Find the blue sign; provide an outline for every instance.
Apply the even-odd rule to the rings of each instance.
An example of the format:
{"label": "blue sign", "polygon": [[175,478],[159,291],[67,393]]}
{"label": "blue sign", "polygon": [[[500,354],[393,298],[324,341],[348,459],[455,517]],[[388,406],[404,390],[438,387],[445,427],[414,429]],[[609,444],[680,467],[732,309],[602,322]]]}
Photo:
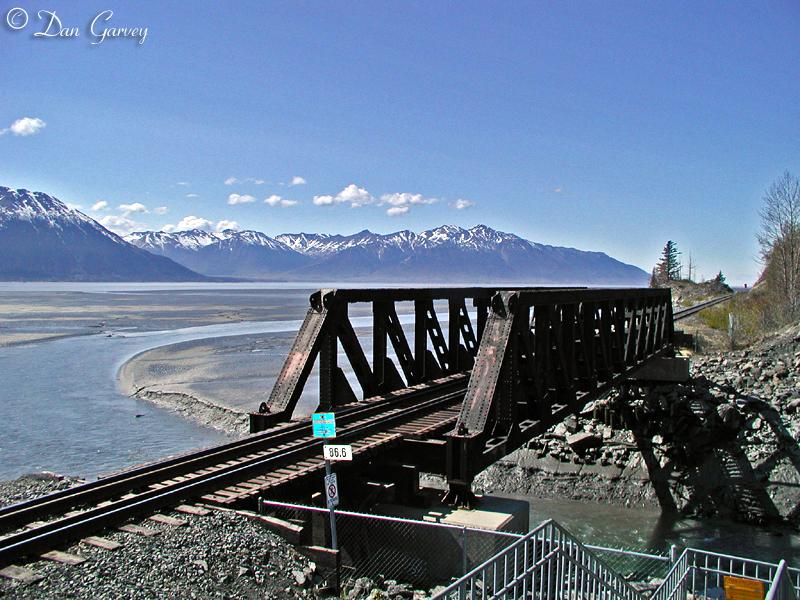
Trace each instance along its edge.
{"label": "blue sign", "polygon": [[312,424],[313,436],[316,438],[336,438],[335,413],[314,413],[312,416]]}

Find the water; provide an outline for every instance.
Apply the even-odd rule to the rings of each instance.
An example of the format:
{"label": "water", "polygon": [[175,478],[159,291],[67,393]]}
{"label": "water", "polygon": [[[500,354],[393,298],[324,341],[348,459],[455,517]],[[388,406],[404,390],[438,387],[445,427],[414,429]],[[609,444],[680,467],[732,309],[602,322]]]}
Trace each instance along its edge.
{"label": "water", "polygon": [[509,497],[530,501],[530,520],[531,528],[546,519],[554,519],[585,543],[607,547],[649,550],[659,553],[667,552],[672,544],[682,547],[691,547],[776,562],[776,557],[783,558],[797,567],[800,554],[800,534],[785,527],[762,528],[721,519],[705,518],[699,519],[682,516],[671,516],[652,509],[627,508],[619,506],[563,500],[529,498],[520,496],[503,495]]}
{"label": "water", "polygon": [[70,338],[24,346],[0,348],[0,479],[8,479],[27,473],[43,470],[88,477],[155,459],[171,454],[223,442],[226,436],[218,431],[198,426],[148,402],[125,396],[117,389],[116,374],[122,363],[139,352],[161,345],[204,338],[243,334],[298,330],[300,320],[212,325],[167,331],[118,333],[111,337],[96,335]]}

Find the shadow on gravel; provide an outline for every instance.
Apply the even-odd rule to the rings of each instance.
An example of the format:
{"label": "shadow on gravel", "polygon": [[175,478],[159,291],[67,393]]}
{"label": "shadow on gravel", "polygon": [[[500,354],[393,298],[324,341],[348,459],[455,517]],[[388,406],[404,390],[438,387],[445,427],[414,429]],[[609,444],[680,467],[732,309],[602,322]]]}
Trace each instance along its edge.
{"label": "shadow on gravel", "polygon": [[[726,410],[711,410],[701,401],[691,401],[682,406],[673,406],[664,418],[670,420],[674,434],[670,451],[659,460],[651,440],[658,423],[652,420],[630,419],[636,423],[632,430],[635,442],[648,470],[649,477],[664,514],[665,524],[678,513],[723,515],[759,523],[789,522],[795,526],[800,525],[800,500],[796,500],[800,486],[800,447],[775,408],[757,396],[743,394],[731,387],[720,385],[703,378],[694,381],[709,390],[714,389],[730,400]],[[766,458],[748,457],[746,436],[740,434],[757,419],[767,425],[775,440]],[[784,500],[780,509],[775,502],[777,496]],[[787,508],[787,498],[794,498]]]}

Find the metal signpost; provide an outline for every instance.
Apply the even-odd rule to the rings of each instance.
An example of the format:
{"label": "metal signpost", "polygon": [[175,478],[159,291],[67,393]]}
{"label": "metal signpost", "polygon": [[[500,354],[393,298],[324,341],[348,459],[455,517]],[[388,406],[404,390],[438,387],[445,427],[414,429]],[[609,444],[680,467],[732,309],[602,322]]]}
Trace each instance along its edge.
{"label": "metal signpost", "polygon": [[[331,546],[334,551],[338,550],[337,536],[335,514],[334,508],[338,505],[339,500],[337,479],[331,468],[331,461],[325,451],[325,495],[328,508],[330,512],[331,538]],[[324,438],[328,439],[336,437],[335,413],[314,413],[312,416],[312,430],[315,438]],[[325,449],[330,446],[324,446]]]}

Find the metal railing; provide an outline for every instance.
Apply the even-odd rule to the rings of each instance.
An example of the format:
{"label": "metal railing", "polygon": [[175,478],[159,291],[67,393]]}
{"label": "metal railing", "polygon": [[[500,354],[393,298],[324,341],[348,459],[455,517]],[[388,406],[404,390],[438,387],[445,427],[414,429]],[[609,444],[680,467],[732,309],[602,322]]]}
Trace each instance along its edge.
{"label": "metal railing", "polygon": [[[549,519],[526,534],[485,530],[429,521],[337,510],[336,515],[341,557],[341,580],[343,584],[363,578],[378,582],[392,580],[412,585],[417,589],[430,589],[447,585],[430,600],[548,599],[625,600],[686,600],[690,598],[708,600],[725,597],[726,587],[746,580],[761,583],[764,600],[798,600],[800,596],[800,569],[789,567],[785,561],[773,563],[691,548],[678,554],[674,546],[669,556],[581,543],[559,524]],[[284,520],[309,525],[309,544],[326,545],[329,541],[325,508],[262,500],[260,509]],[[654,578],[663,582],[650,594],[631,582],[646,583]]]}
{"label": "metal railing", "polygon": [[600,600],[640,600],[640,594],[601,559],[574,538],[569,532],[552,520],[548,520],[435,595],[432,600],[447,599],[471,600],[539,598],[590,598]]}
{"label": "metal railing", "polygon": [[765,600],[797,600],[798,597],[796,589],[792,582],[791,576],[792,574],[790,570],[787,566],[785,560],[781,560],[779,564],[774,578]]}
{"label": "metal railing", "polygon": [[732,585],[735,581],[744,579],[751,581],[761,582],[766,598],[778,600],[797,600],[797,595],[800,590],[800,569],[788,567],[784,560],[777,564],[702,550],[687,548],[673,565],[662,584],[651,596],[651,600],[669,600],[676,599],[685,600],[690,592],[696,598],[714,598],[722,596],[727,585]]}

